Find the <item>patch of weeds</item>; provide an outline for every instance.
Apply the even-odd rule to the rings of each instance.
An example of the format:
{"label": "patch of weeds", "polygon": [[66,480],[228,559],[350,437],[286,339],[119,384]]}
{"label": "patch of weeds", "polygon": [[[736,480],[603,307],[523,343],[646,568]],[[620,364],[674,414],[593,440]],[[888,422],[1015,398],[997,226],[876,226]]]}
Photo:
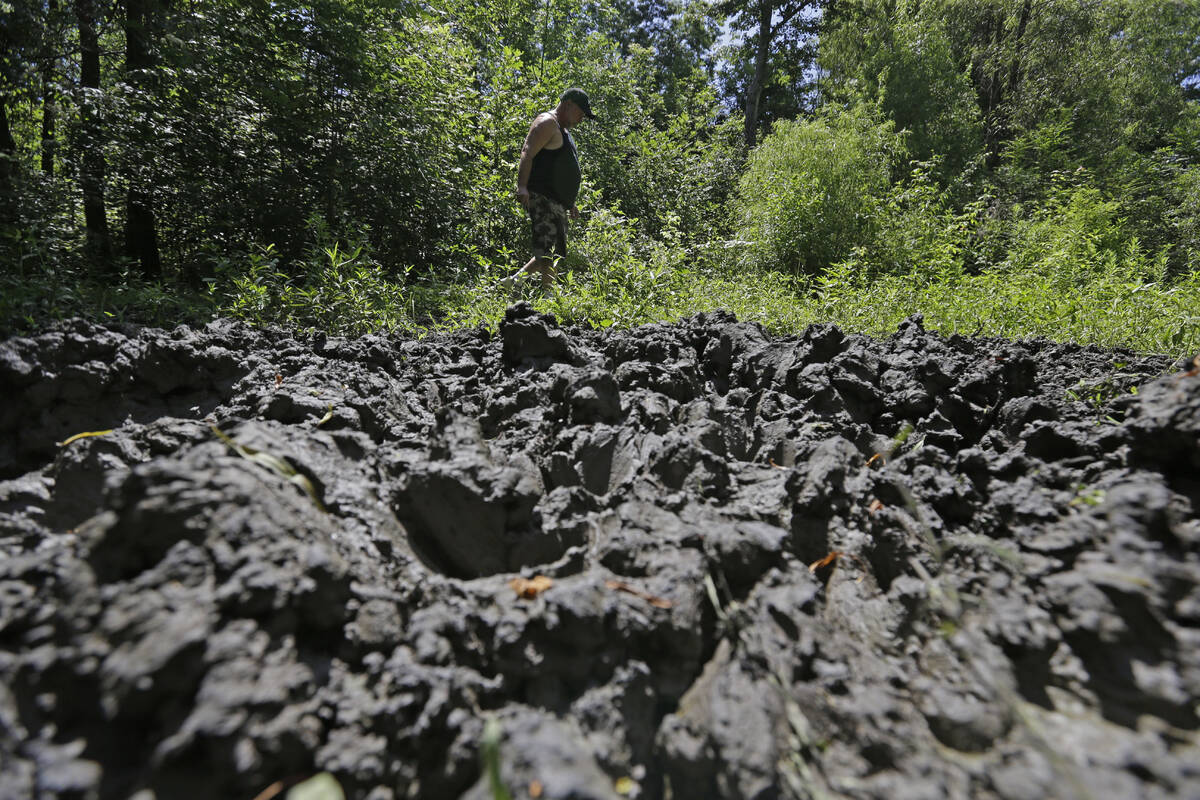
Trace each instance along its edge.
{"label": "patch of weeds", "polygon": [[1080,484],[1075,487],[1076,491],[1076,496],[1068,503],[1069,507],[1075,508],[1096,506],[1102,503],[1106,496],[1105,490],[1093,487],[1089,487],[1084,484]]}
{"label": "patch of weeds", "polygon": [[1126,394],[1137,394],[1137,386],[1128,387],[1126,382],[1131,376],[1119,374],[1114,374],[1095,381],[1080,379],[1074,387],[1065,390],[1064,395],[1065,399],[1072,401],[1085,403],[1095,411],[1100,411],[1113,400]]}
{"label": "patch of weeds", "polygon": [[1089,263],[1086,268],[1042,261],[1013,261],[973,275],[951,268],[869,276],[871,271],[859,262],[836,263],[812,282],[812,290],[823,320],[836,323],[845,330],[879,336],[891,333],[905,317],[921,312],[926,328],[946,334],[1016,338],[1039,336],[1054,340],[1175,355],[1191,354],[1200,348],[1200,320],[1195,311],[1195,297],[1200,295],[1200,271],[1172,280],[1163,279],[1142,252],[1132,249]]}
{"label": "patch of weeds", "polygon": [[[273,245],[259,247],[247,255],[243,265],[227,261],[219,266],[216,277],[208,280],[209,299],[216,314],[258,325],[279,325],[336,334],[356,335],[411,326],[414,304],[405,289],[408,268],[394,276],[387,274],[362,241],[346,244],[339,239],[318,238],[299,263],[283,264]],[[315,226],[319,235],[325,230],[322,226]]]}
{"label": "patch of weeds", "polygon": [[512,795],[502,781],[500,767],[500,743],[502,736],[502,730],[499,722],[492,716],[485,722],[482,739],[481,756],[483,769],[488,781],[493,800],[512,800]]}
{"label": "patch of weeds", "polygon": [[[678,320],[703,311],[727,310],[746,321],[757,321],[772,333],[792,333],[818,320],[792,280],[768,273],[747,273],[731,269],[704,247],[686,247],[675,236],[653,241],[639,232],[632,221],[615,212],[602,210],[592,214],[571,253],[559,263],[556,284],[545,293],[534,287],[525,296],[539,312],[552,314],[563,323],[593,328],[627,328],[654,322]],[[499,281],[518,266],[484,263],[473,283],[460,286],[453,298],[447,298],[437,327],[447,328],[497,325],[511,299]]]}

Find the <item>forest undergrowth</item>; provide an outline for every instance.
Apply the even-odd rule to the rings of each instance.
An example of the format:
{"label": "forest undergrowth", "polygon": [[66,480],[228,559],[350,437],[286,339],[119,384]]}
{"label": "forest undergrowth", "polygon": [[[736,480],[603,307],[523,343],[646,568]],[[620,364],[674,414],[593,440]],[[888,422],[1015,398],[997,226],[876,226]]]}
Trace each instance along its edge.
{"label": "forest undergrowth", "polygon": [[845,331],[885,337],[910,315],[923,314],[928,329],[951,335],[1049,339],[1178,356],[1200,352],[1200,272],[1172,280],[1146,277],[1143,262],[1111,259],[1085,279],[1071,280],[1030,267],[965,274],[960,270],[872,276],[859,265],[844,261],[811,280],[737,264],[728,251],[737,248],[721,242],[704,252],[657,244],[642,252],[632,246],[620,221],[605,213],[589,223],[579,250],[560,263],[557,284],[547,292],[533,287],[513,296],[499,282],[516,264],[486,264],[468,281],[415,283],[393,279],[361,249],[342,250],[337,243],[313,255],[313,263],[296,278],[281,270],[270,249],[251,256],[248,270],[231,270],[196,290],[176,290],[127,275],[113,286],[94,285],[85,277],[40,283],[7,281],[0,307],[8,333],[31,330],[50,320],[78,316],[102,322],[129,322],[166,327],[182,324],[200,325],[220,316],[260,326],[276,326],[339,335],[397,331],[414,335],[460,327],[496,327],[510,302],[521,298],[568,324],[594,328],[632,326],[678,320],[703,311],[727,310],[778,335],[798,333],[812,323],[833,322]]}
{"label": "forest undergrowth", "polygon": [[583,168],[582,211],[553,291],[525,298],[571,325],[629,327],[723,308],[781,334],[829,321],[850,332],[885,335],[914,313],[933,331],[970,336],[1037,337],[1176,355],[1200,351],[1200,19],[1195,0],[1103,3],[947,0],[919,3],[805,0],[774,5],[780,24],[760,43],[758,5],[685,0],[655,3],[442,0],[418,6],[334,0],[311,12],[256,0],[248,4],[203,0],[185,14],[163,3],[133,3],[124,16],[91,1],[78,5],[0,4],[0,336],[26,332],[71,316],[169,327],[225,318],[339,335],[496,325],[511,298],[498,283],[528,257],[528,221],[513,196],[522,143],[535,114],[553,107],[565,86],[586,86],[597,116],[574,129]]}

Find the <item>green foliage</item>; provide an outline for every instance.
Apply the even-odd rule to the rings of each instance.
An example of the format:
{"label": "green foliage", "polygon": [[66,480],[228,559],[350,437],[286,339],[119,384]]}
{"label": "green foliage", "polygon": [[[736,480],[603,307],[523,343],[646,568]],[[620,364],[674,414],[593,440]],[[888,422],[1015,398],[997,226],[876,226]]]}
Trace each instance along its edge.
{"label": "green foliage", "polygon": [[[411,318],[405,311],[409,307],[403,285],[387,278],[364,244],[357,242],[346,248],[339,240],[318,239],[298,265],[286,270],[274,247],[269,245],[249,254],[245,265],[232,262],[222,264],[209,284],[209,292],[216,314],[260,325],[283,325],[341,334],[360,334],[411,325]],[[320,223],[313,226],[321,233]]]}
{"label": "green foliage", "polygon": [[287,793],[286,800],[345,800],[345,795],[339,782],[328,772],[321,773],[290,788]]}
{"label": "green foliage", "polygon": [[0,335],[28,332],[52,321],[81,316],[104,322],[122,322],[166,326],[205,321],[211,316],[208,304],[200,293],[141,277],[127,262],[118,263],[112,275],[100,279],[76,254],[81,246],[81,232],[69,224],[55,205],[60,198],[57,180],[34,174],[25,179],[24,205],[17,211],[15,222],[0,222],[0,259],[5,264],[0,270]]}
{"label": "green foliage", "polygon": [[[554,303],[555,312],[568,319],[588,319],[603,327],[613,326],[628,327],[655,321],[668,313],[690,282],[689,272],[685,265],[686,253],[679,244],[678,231],[666,231],[662,239],[639,238],[631,221],[610,211],[601,211],[590,219],[577,248],[578,256],[566,262],[567,271]],[[586,276],[571,267],[584,264],[591,265]]]}
{"label": "green foliage", "polygon": [[[591,214],[572,253],[559,264],[557,285],[544,295],[535,289],[528,296],[539,310],[551,313],[564,322],[589,327],[629,327],[652,322],[679,319],[703,311],[729,310],[742,318],[754,320],[775,331],[793,331],[817,320],[799,304],[795,283],[774,273],[752,274],[726,266],[719,246],[686,244],[680,232],[668,231],[660,240],[642,234],[636,221],[607,210]],[[498,264],[476,281],[456,292],[445,292],[437,314],[445,327],[496,325],[510,299],[497,283],[507,267]]]}
{"label": "green foliage", "polygon": [[977,203],[960,212],[956,212],[943,191],[934,183],[927,165],[917,164],[906,179],[897,183],[873,206],[870,237],[842,262],[839,269],[871,279],[883,274],[911,277],[919,281],[936,276],[949,277],[963,272],[963,250],[968,247],[974,220],[981,210]]}
{"label": "green foliage", "polygon": [[962,68],[947,27],[945,2],[883,2],[879,0],[865,0],[859,3],[848,3],[836,11],[830,30],[824,36],[820,51],[820,66],[828,73],[826,95],[838,102],[878,102],[884,114],[895,122],[897,130],[908,132],[907,142],[914,158],[924,160],[938,157],[940,175],[945,179],[956,175],[979,154],[982,144],[982,124],[969,76]]}
{"label": "green foliage", "polygon": [[1065,186],[1055,191],[1046,203],[1015,223],[1013,241],[1008,259],[1002,267],[1020,272],[1036,272],[1064,285],[1079,284],[1104,271],[1119,258],[1126,256],[1129,263],[1137,263],[1139,272],[1147,266],[1135,240],[1127,243],[1118,218],[1119,203],[1105,199],[1095,187],[1084,186]]}
{"label": "green foliage", "polygon": [[746,262],[753,267],[775,269],[794,275],[814,275],[828,265],[843,258],[870,238],[875,207],[888,189],[892,170],[904,152],[903,139],[894,132],[892,122],[881,120],[872,108],[860,105],[847,110],[826,112],[807,122],[781,122],[751,155],[746,171],[739,183],[735,207],[739,239],[746,242]]}
{"label": "green foliage", "polygon": [[909,276],[884,276],[868,281],[847,262],[823,275],[816,294],[817,316],[856,331],[880,336],[892,331],[908,314],[923,313],[927,327],[941,332],[1018,338],[1040,336],[1055,340],[1181,355],[1200,350],[1200,321],[1195,300],[1200,289],[1200,272],[1173,283],[1146,279],[1147,263],[1145,256],[1135,253],[1125,258],[1105,258],[1087,281],[1067,281],[1034,265],[1022,268],[990,271],[977,275],[942,274],[916,280]]}
{"label": "green foliage", "polygon": [[1193,165],[1177,174],[1172,183],[1173,194],[1176,200],[1166,212],[1166,218],[1173,230],[1183,268],[1192,272],[1200,272],[1200,165]]}
{"label": "green foliage", "polygon": [[[164,249],[179,246],[178,261],[192,262],[215,235],[234,241],[274,242],[284,258],[296,258],[311,242],[304,221],[318,214],[341,236],[369,228],[372,248],[388,263],[421,263],[436,256],[440,240],[465,213],[466,185],[459,177],[467,161],[462,134],[472,124],[476,99],[469,70],[473,55],[448,25],[382,5],[327,1],[303,10],[257,1],[249,4],[213,1],[201,13],[173,17],[162,70],[172,90],[159,101],[161,146],[179,160],[165,159],[155,182],[172,190],[162,198]],[[208,54],[202,61],[191,57],[198,50]]]}

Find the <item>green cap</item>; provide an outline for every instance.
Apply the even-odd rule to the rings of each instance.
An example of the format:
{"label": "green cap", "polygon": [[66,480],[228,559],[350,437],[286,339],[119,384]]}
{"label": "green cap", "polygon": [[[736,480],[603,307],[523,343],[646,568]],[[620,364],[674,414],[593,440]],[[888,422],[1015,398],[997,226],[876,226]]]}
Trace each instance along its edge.
{"label": "green cap", "polygon": [[569,88],[561,96],[560,101],[570,101],[576,105],[583,111],[586,118],[591,119],[596,119],[591,110],[588,96],[582,89],[576,88]]}

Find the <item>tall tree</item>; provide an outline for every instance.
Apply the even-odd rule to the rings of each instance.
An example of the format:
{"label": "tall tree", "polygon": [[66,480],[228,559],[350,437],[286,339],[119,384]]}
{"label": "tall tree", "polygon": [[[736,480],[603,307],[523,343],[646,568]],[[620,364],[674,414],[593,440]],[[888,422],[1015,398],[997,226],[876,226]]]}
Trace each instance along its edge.
{"label": "tall tree", "polygon": [[58,95],[56,83],[56,49],[57,41],[54,34],[58,26],[59,0],[47,0],[47,10],[44,42],[41,55],[42,114],[41,137],[41,169],[47,176],[54,175],[57,144]]}
{"label": "tall tree", "polygon": [[75,0],[75,12],[78,29],[80,58],[79,89],[79,104],[81,135],[80,147],[82,151],[80,174],[86,230],[87,254],[95,267],[104,272],[111,268],[112,252],[105,198],[106,165],[103,149],[103,134],[101,120],[101,75],[100,46],[97,26],[98,14],[95,0]]}
{"label": "tall tree", "polygon": [[887,0],[860,0],[840,3],[827,14],[820,44],[820,66],[824,75],[824,100],[835,104],[852,105],[860,101],[875,104],[906,133],[907,147],[915,160],[941,159],[937,174],[944,177],[958,174],[981,153],[983,134],[976,85],[971,80],[962,51],[954,49],[963,36],[960,30],[951,31],[945,18],[946,2],[898,3]]}
{"label": "tall tree", "polygon": [[6,103],[0,102],[0,190],[7,194],[11,192],[12,188],[9,183],[15,170],[16,156],[16,143],[12,135],[8,118],[7,107]]}
{"label": "tall tree", "polygon": [[11,108],[16,105],[20,91],[28,71],[28,46],[33,27],[31,9],[22,3],[15,6],[4,3],[0,5],[0,189],[10,200],[13,189],[11,182],[18,170],[18,148],[9,114]]}
{"label": "tall tree", "polygon": [[989,168],[994,168],[999,162],[1002,144],[1012,137],[1009,99],[1018,94],[1023,73],[1022,51],[1027,47],[1026,34],[1032,11],[1032,0],[1022,0],[1015,16],[1000,7],[992,5],[984,7],[980,25],[980,43],[972,63],[972,74],[979,93],[979,103],[984,122],[984,144]]}
{"label": "tall tree", "polygon": [[[754,147],[757,142],[760,125],[763,93],[771,76],[771,60],[773,49],[786,32],[804,39],[816,34],[819,29],[822,8],[829,0],[725,0],[717,7],[720,12],[731,19],[733,25],[747,34],[742,45],[750,57],[746,59],[752,67],[741,97],[744,114],[744,136],[747,147]],[[811,64],[791,65],[803,71]]]}
{"label": "tall tree", "polygon": [[126,79],[138,101],[133,104],[133,143],[146,148],[138,159],[127,159],[128,181],[126,204],[125,254],[139,264],[142,275],[148,279],[161,278],[162,272],[151,193],[148,185],[145,153],[149,150],[154,136],[147,118],[149,110],[143,102],[149,87],[149,74],[154,65],[150,39],[150,29],[155,11],[156,0],[125,0],[125,35],[126,41],[125,64]]}

